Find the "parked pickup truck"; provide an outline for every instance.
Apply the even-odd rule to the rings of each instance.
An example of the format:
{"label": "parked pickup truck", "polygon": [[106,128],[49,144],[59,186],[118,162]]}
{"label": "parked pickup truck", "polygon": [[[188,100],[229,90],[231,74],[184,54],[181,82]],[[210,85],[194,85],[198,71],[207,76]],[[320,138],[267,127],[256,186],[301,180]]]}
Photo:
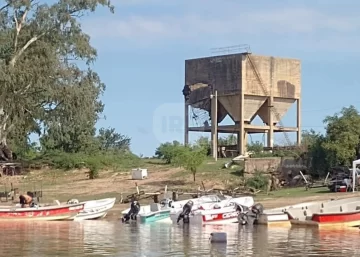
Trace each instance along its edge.
{"label": "parked pickup truck", "polygon": [[[352,178],[353,172],[352,168],[347,167],[343,166],[338,166],[340,167],[336,167],[332,168],[333,174],[329,181],[328,187],[331,192],[337,192],[339,191],[341,187],[346,186],[349,191],[352,187]],[[356,174],[356,185],[358,185],[358,181],[360,177],[360,169],[357,169]]]}

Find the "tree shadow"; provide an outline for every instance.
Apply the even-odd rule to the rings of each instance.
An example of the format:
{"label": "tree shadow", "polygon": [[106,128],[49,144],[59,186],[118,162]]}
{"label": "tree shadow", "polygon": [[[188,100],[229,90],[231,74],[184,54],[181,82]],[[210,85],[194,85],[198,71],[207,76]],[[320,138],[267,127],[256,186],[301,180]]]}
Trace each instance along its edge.
{"label": "tree shadow", "polygon": [[187,182],[182,180],[166,180],[162,181],[153,181],[145,183],[142,185],[157,186],[166,186],[164,185],[171,186],[183,186],[187,184]]}
{"label": "tree shadow", "polygon": [[244,170],[242,169],[240,170],[238,170],[230,172],[231,175],[234,175],[239,177],[243,177],[244,175]]}
{"label": "tree shadow", "polygon": [[159,160],[146,160],[145,163],[155,165],[169,165],[169,164]]}
{"label": "tree shadow", "polygon": [[[333,192],[328,189],[323,189],[318,191],[315,193],[323,194],[336,193],[334,192]],[[312,190],[311,188],[310,191]]]}

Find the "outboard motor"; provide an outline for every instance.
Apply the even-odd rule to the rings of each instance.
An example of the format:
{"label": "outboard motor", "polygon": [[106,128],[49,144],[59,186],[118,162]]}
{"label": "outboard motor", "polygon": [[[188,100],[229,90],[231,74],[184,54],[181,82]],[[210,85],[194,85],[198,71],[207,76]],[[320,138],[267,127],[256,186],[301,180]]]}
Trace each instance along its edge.
{"label": "outboard motor", "polygon": [[255,224],[253,223],[258,220],[260,215],[263,213],[263,207],[260,203],[254,205],[250,208],[244,206],[240,206],[243,208],[243,212],[240,212],[238,218],[239,223],[243,225],[249,224],[251,225]]}
{"label": "outboard motor", "polygon": [[167,198],[160,201],[160,203],[161,207],[165,207],[172,208],[172,203],[174,202],[170,199]]}
{"label": "outboard motor", "polygon": [[137,216],[140,210],[140,205],[138,201],[133,200],[131,203],[130,207],[130,211],[125,215],[124,216],[122,219],[123,222],[126,222],[130,220],[136,220],[137,218]]}
{"label": "outboard motor", "polygon": [[193,202],[190,200],[183,206],[183,210],[178,217],[177,221],[177,225],[179,223],[181,219],[183,219],[183,223],[189,223],[189,215],[191,211],[193,206]]}

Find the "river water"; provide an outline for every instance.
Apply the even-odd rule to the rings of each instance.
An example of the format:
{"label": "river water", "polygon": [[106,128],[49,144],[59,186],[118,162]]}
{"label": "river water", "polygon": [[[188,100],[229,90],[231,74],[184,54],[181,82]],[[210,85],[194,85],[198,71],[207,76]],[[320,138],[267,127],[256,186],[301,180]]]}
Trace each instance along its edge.
{"label": "river water", "polygon": [[[262,226],[255,226],[251,228],[240,227],[236,224],[228,225],[186,226],[161,223],[145,224],[123,224],[119,222],[97,221],[83,221],[81,222],[39,222],[35,223],[23,222],[0,223],[0,256],[7,256],[11,257],[20,256],[36,257],[49,256],[72,256],[76,257],[89,256],[139,257],[186,256],[192,257],[199,256],[240,256],[244,257],[251,256],[274,256],[279,257],[302,256],[360,256],[360,232],[356,230],[321,230],[305,228],[269,228]],[[211,232],[223,232],[227,232],[228,242],[224,243],[211,244],[208,239]]]}

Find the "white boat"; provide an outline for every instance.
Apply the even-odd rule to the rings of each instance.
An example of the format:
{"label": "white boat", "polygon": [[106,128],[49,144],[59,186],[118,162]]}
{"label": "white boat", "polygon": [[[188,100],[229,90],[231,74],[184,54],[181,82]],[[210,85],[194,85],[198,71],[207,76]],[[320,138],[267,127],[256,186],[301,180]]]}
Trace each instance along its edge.
{"label": "white boat", "polygon": [[335,209],[348,204],[360,203],[360,198],[345,198],[347,199],[335,200],[316,201],[303,203],[272,209],[264,210],[263,214],[261,214],[258,220],[259,224],[271,225],[280,226],[290,226],[291,224],[306,223],[312,223],[307,221],[313,217],[308,213],[319,213],[321,210],[321,213],[328,212],[329,208],[335,207]]}
{"label": "white boat", "polygon": [[[205,203],[201,205],[197,209],[193,208],[189,216],[190,222],[192,223],[205,225],[206,224],[222,224],[237,223],[239,214],[237,207],[238,205],[248,207],[248,208],[254,205],[254,199],[250,195],[245,197],[231,198],[221,202],[217,203]],[[171,212],[170,217],[173,223],[176,224],[178,217],[183,210],[178,210],[177,212],[173,211]]]}
{"label": "white boat", "polygon": [[[217,194],[214,194],[210,195],[205,195],[198,198],[191,199],[179,201],[173,201],[170,199],[163,199],[160,203],[162,208],[171,208],[173,213],[175,210],[175,212],[182,211],[183,206],[190,200],[193,201],[194,205],[193,204],[193,209],[197,209],[202,205],[207,203],[212,204],[217,203],[226,202],[230,199],[234,199],[230,196],[228,196]],[[146,214],[151,212],[151,206],[149,205],[142,205],[144,206],[140,206],[140,210],[138,214]],[[121,212],[124,216],[125,215],[130,211],[130,208],[127,209]]]}
{"label": "white boat", "polygon": [[107,214],[110,209],[113,208],[114,204],[115,204],[116,198],[106,198],[104,199],[94,200],[82,202],[84,203],[84,209],[77,214],[74,219],[75,221],[84,220],[90,220],[104,218]]}

